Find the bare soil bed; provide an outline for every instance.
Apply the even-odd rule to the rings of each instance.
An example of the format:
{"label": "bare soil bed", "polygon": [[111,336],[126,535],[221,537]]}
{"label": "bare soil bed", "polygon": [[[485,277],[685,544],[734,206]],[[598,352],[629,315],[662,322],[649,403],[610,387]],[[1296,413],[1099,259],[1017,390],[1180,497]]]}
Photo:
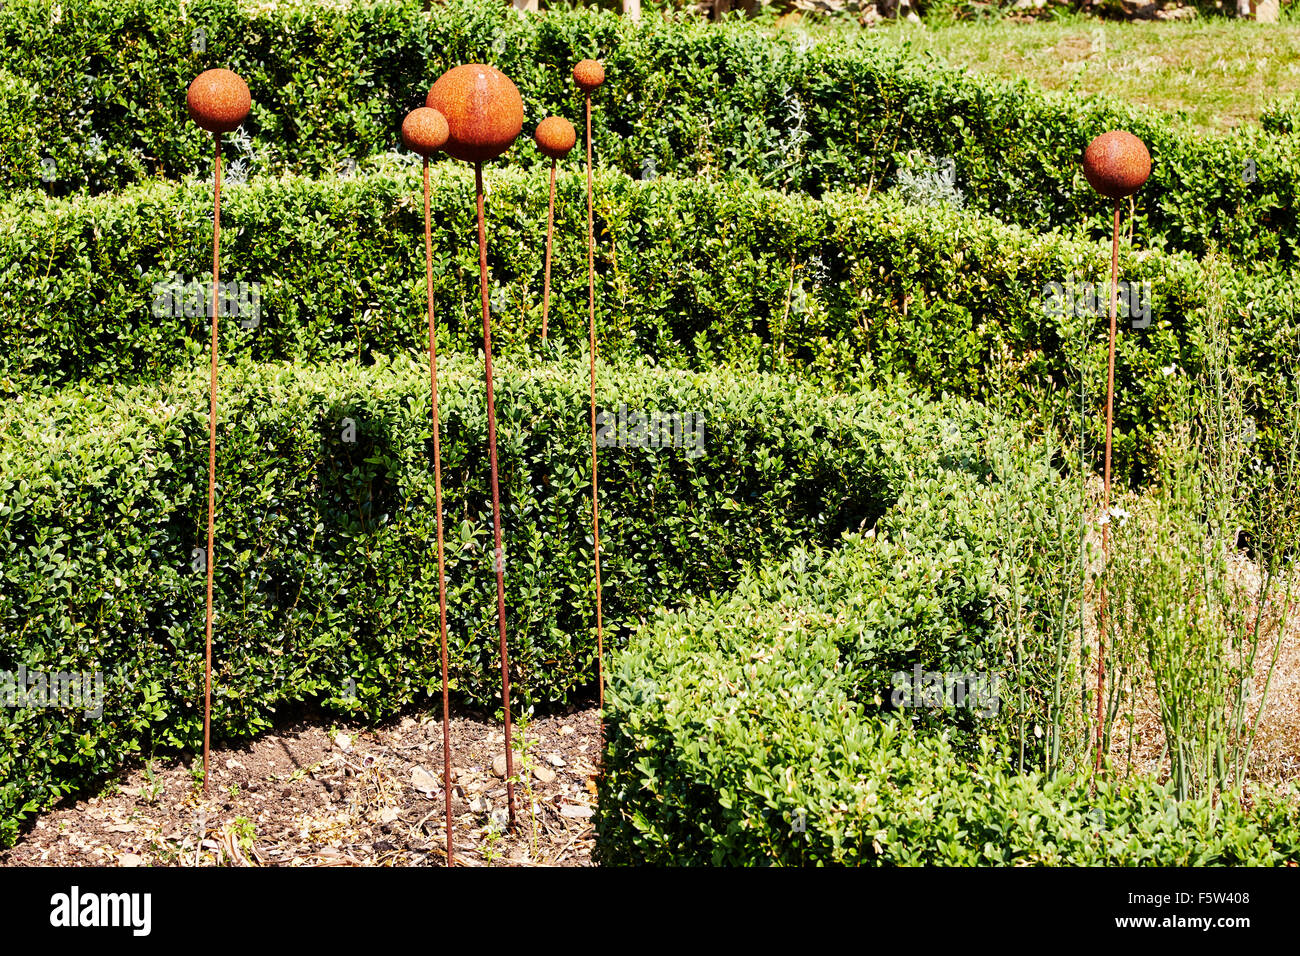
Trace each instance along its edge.
{"label": "bare soil bed", "polygon": [[[303,722],[235,748],[212,750],[210,791],[204,800],[189,764],[156,762],[129,771],[97,796],[69,802],[41,816],[12,849],[0,852],[0,866],[359,866],[438,866],[446,864],[441,709],[405,717],[368,729]],[[524,759],[515,756],[517,827],[507,827],[501,724],[471,717],[453,716],[451,728],[455,865],[590,865],[599,722],[594,708],[528,721]]]}

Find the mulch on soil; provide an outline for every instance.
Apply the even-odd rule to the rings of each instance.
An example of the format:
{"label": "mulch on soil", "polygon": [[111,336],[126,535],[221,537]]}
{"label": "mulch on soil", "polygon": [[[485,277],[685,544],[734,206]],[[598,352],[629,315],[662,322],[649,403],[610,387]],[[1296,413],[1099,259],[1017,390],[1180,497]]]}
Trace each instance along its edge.
{"label": "mulch on soil", "polygon": [[[233,749],[212,750],[210,791],[204,800],[189,765],[179,762],[133,769],[97,796],[65,804],[41,816],[12,849],[0,852],[0,866],[68,866],[440,866],[446,863],[441,710],[401,718],[372,728],[300,724]],[[590,865],[599,722],[595,708],[529,720],[525,733],[525,757],[515,754],[517,826],[511,831],[507,824],[503,732],[499,723],[453,715],[451,727],[455,864],[465,866]]]}

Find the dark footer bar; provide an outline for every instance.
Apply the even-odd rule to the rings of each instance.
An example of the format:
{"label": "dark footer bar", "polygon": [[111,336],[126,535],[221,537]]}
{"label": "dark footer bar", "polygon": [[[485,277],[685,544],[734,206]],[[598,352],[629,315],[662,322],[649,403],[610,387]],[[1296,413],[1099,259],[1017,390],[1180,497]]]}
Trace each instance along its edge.
{"label": "dark footer bar", "polygon": [[739,935],[762,939],[781,926],[811,940],[890,925],[929,937],[976,931],[1032,939],[1195,933],[1225,940],[1258,930],[1287,931],[1300,894],[1300,870],[1088,869],[742,871],[738,870],[406,870],[333,867],[262,869],[0,869],[0,921],[14,940],[36,937],[73,944],[110,940],[129,948],[164,941],[224,945],[369,945],[425,939],[434,947],[462,942],[476,950],[508,940],[507,945],[589,949],[606,941],[689,938],[695,947],[715,936],[733,952]]}

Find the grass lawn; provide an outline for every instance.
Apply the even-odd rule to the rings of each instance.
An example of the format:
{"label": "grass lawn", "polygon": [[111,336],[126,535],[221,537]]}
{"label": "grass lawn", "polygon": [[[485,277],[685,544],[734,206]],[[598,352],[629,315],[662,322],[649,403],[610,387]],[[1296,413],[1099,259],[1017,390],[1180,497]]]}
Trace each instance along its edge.
{"label": "grass lawn", "polygon": [[1092,94],[1105,93],[1182,116],[1194,128],[1203,132],[1222,131],[1244,123],[1257,123],[1266,102],[1300,90],[1300,24],[1265,25],[1221,19],[1180,22],[1108,22],[1072,16],[1057,20],[1031,23],[997,20],[936,26],[917,23],[893,23],[865,32],[870,42],[886,45],[910,44],[915,52],[928,52],[955,66],[1008,79],[1024,77],[1048,89]]}

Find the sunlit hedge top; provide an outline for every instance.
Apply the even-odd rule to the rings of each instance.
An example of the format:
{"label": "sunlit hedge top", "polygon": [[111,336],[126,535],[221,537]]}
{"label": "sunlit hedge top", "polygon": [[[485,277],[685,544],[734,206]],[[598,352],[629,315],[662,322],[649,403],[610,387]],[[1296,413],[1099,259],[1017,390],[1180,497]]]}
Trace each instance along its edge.
{"label": "sunlit hedge top", "polygon": [[[1248,128],[1220,137],[1199,137],[1162,114],[1104,98],[1084,99],[969,75],[912,56],[907,49],[847,34],[815,40],[740,24],[717,25],[647,16],[639,23],[589,10],[520,17],[506,5],[457,1],[425,8],[423,0],[253,8],[228,0],[182,5],[176,0],[93,0],[63,5],[57,20],[42,0],[11,0],[0,12],[0,68],[13,75],[0,86],[0,184],[61,194],[109,189],[144,179],[206,174],[210,161],[207,139],[185,121],[184,88],[203,68],[226,65],[247,78],[255,105],[243,141],[230,147],[254,175],[292,170],[331,177],[349,161],[397,148],[401,118],[423,102],[430,84],[450,66],[480,61],[502,69],[518,85],[529,130],[549,113],[577,117],[582,98],[570,71],[583,58],[599,58],[606,68],[593,129],[597,161],[637,176],[647,169],[682,175],[743,172],[772,187],[818,195],[831,188],[889,184],[909,150],[949,157],[970,205],[1033,228],[1105,228],[1105,210],[1084,181],[1078,158],[1090,139],[1110,128],[1127,128],[1151,146],[1152,180],[1137,199],[1135,229],[1140,241],[1201,253],[1215,242],[1240,259],[1296,255],[1300,153],[1290,135]],[[1259,179],[1246,184],[1241,173],[1247,159],[1254,159]],[[542,162],[532,150],[519,150],[510,162]],[[1288,128],[1281,113],[1269,127]]]}

